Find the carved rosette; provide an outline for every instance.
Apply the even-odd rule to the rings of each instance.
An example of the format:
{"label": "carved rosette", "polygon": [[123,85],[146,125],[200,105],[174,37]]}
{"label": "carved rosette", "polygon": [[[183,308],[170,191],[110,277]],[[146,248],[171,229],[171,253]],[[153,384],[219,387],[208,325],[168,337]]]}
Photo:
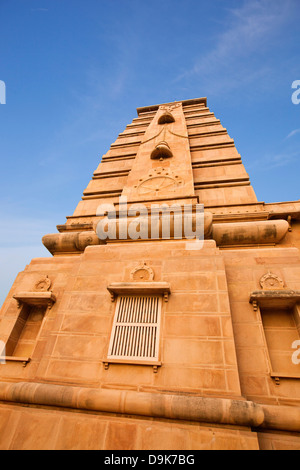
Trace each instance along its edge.
{"label": "carved rosette", "polygon": [[51,281],[48,277],[48,274],[46,277],[43,277],[37,281],[34,285],[34,291],[39,292],[48,292],[51,286]]}
{"label": "carved rosette", "polygon": [[154,271],[144,262],[135,267],[131,272],[130,275],[130,280],[133,281],[153,281],[154,277]]}
{"label": "carved rosette", "polygon": [[183,185],[183,180],[177,174],[173,173],[170,169],[166,168],[158,167],[150,170],[148,174],[145,178],[141,178],[138,185],[135,186],[135,187],[140,195],[151,196],[160,196],[163,194],[171,192],[175,192],[177,188]]}
{"label": "carved rosette", "polygon": [[159,110],[162,110],[167,112],[171,112],[178,107],[182,106],[181,105],[180,101],[179,103],[175,103],[167,105],[161,105],[159,106]]}
{"label": "carved rosette", "polygon": [[278,276],[270,272],[267,273],[261,277],[260,281],[260,285],[263,290],[273,290],[284,289],[284,283],[282,279]]}

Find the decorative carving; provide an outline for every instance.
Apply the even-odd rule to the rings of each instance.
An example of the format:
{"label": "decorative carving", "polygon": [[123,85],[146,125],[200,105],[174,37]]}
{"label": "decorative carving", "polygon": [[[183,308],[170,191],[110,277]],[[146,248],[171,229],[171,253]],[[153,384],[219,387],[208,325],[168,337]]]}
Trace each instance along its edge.
{"label": "decorative carving", "polygon": [[51,286],[51,281],[48,277],[48,274],[47,276],[42,278],[35,283],[34,287],[34,291],[41,292],[48,292]]}
{"label": "decorative carving", "polygon": [[175,120],[172,114],[168,111],[167,111],[162,114],[158,120],[158,124],[168,124],[174,122],[175,122]]}
{"label": "decorative carving", "polygon": [[131,271],[130,275],[130,279],[133,281],[152,281],[154,278],[154,271],[144,262],[137,266]]}
{"label": "decorative carving", "polygon": [[149,142],[153,140],[162,134],[161,139],[162,137],[162,141],[165,141],[167,137],[166,137],[168,132],[169,133],[177,137],[188,139],[189,138],[188,135],[183,135],[176,133],[172,131],[168,128],[166,123],[165,122],[162,126],[162,128],[154,135],[146,140],[145,140],[140,144],[142,145]]}
{"label": "decorative carving", "polygon": [[168,112],[170,112],[174,109],[182,105],[181,104],[179,101],[178,103],[174,103],[167,105],[163,105],[159,106],[160,111],[161,110],[164,110]]}
{"label": "decorative carving", "polygon": [[167,192],[175,192],[177,188],[183,184],[183,180],[178,176],[168,169],[160,167],[151,170],[146,178],[140,180],[140,183],[134,188],[137,188],[139,195],[154,196],[160,195]]}
{"label": "decorative carving", "polygon": [[171,151],[169,146],[167,142],[166,141],[162,141],[158,143],[155,148],[152,152],[151,155],[151,159],[158,159],[162,162],[164,158],[169,158],[173,157],[172,151]]}
{"label": "decorative carving", "polygon": [[148,139],[143,141],[142,143],[141,141],[141,145],[142,145],[149,142],[149,141],[153,140],[157,137],[163,132],[164,133],[163,135],[165,139],[166,130],[165,132],[165,126],[163,126],[158,133]]}
{"label": "decorative carving", "polygon": [[269,272],[265,274],[265,275],[261,277],[260,281],[260,285],[263,290],[273,290],[284,289],[284,283],[280,277],[270,272]]}
{"label": "decorative carving", "polygon": [[96,236],[98,238],[96,234],[94,232],[90,231],[83,231],[85,232],[80,232],[78,233],[78,237],[76,241],[76,247],[78,250],[83,252],[87,246],[93,245],[97,244]]}
{"label": "decorative carving", "polygon": [[68,231],[64,233],[49,234],[45,235],[42,239],[43,244],[48,250],[52,254],[59,253],[74,253],[83,252],[86,247],[92,245],[106,244],[104,240],[100,240],[96,233],[89,231],[80,232],[76,231]]}

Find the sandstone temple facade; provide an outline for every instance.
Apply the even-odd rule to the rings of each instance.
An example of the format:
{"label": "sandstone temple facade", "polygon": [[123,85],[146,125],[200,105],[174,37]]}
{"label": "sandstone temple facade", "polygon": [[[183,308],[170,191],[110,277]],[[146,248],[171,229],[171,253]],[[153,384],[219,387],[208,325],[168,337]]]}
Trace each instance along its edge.
{"label": "sandstone temple facade", "polygon": [[[17,277],[1,309],[0,332],[2,351],[0,370],[0,449],[100,449],[111,450],[300,449],[300,201],[268,203],[258,201],[234,142],[221,122],[207,106],[206,97],[138,108],[136,117],[117,138],[102,159],[73,214],[57,227],[57,233],[44,235],[43,243],[53,256],[34,259]],[[175,233],[175,212],[189,206],[191,226],[195,228],[197,207],[202,207],[202,232],[196,239]],[[170,236],[163,236],[162,206],[176,208],[170,215]],[[155,213],[156,236],[151,232],[149,222],[153,205],[158,208]],[[111,229],[114,237],[99,237],[99,227]],[[124,215],[125,200],[130,211]]]}

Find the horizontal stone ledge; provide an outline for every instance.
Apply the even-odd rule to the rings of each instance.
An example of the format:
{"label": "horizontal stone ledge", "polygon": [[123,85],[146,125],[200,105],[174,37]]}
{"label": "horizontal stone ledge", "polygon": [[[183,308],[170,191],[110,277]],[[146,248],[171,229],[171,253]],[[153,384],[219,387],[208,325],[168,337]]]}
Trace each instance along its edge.
{"label": "horizontal stone ledge", "polygon": [[261,407],[263,411],[264,415],[264,421],[261,423],[260,428],[269,429],[279,430],[291,432],[300,432],[300,407],[292,406],[266,405],[262,404]]}
{"label": "horizontal stone ledge", "polygon": [[[213,223],[213,217],[211,212],[205,211],[203,223],[204,239],[213,238],[218,246],[257,245],[275,244],[280,242],[284,237],[288,231],[289,225],[286,220],[276,220],[244,222],[222,223]],[[94,231],[72,231],[54,234],[47,234],[42,239],[43,244],[52,254],[59,253],[79,253],[84,251],[87,246],[105,244],[108,239],[103,240],[99,238],[96,232],[98,223],[101,218],[96,218],[93,224]],[[126,221],[127,230],[125,239],[123,233],[124,229],[123,225],[125,221],[118,219],[108,219],[111,223],[115,223],[115,240],[125,240],[129,239],[129,224],[142,221],[141,217],[136,218],[132,217],[128,217]],[[163,220],[162,214],[159,214],[157,228],[158,238],[152,238],[151,227],[151,218],[146,217],[145,224],[147,221],[147,234],[146,238],[140,232],[140,239],[147,240],[162,240]],[[169,239],[178,238],[177,232],[175,232],[178,228],[174,221],[173,215],[171,213],[170,222],[170,228]],[[193,213],[191,229],[195,231],[196,223],[196,215]],[[182,239],[185,239],[184,230],[184,217],[182,217]]]}
{"label": "horizontal stone ledge", "polygon": [[139,136],[145,134],[145,129],[143,130],[139,130],[132,132],[127,132],[125,131],[121,133],[119,133],[118,138],[122,138],[133,137]]}
{"label": "horizontal stone ledge", "polygon": [[202,161],[192,163],[192,169],[195,170],[203,168],[211,168],[219,166],[226,166],[239,165],[243,164],[241,158],[237,157],[238,158],[231,158],[220,160],[208,160],[201,162]]}
{"label": "horizontal stone ledge", "polygon": [[90,194],[83,195],[81,199],[84,200],[91,200],[98,199],[101,201],[102,199],[109,198],[116,198],[121,196],[122,192],[122,191],[115,192],[111,191],[112,192],[106,191],[108,192],[103,192],[99,193],[95,192]]}
{"label": "horizontal stone ledge", "polygon": [[[197,111],[184,111],[184,113],[186,121],[188,121],[192,119],[202,118],[213,117],[215,116],[213,112],[208,112],[204,109],[200,109]],[[203,110],[206,112],[201,112]],[[194,114],[197,112],[198,112],[198,114]]]}
{"label": "horizontal stone ledge", "polygon": [[215,143],[198,145],[192,145],[190,142],[190,151],[193,152],[199,150],[201,151],[206,150],[216,149],[229,148],[235,148],[235,145],[233,140],[226,142]]}
{"label": "horizontal stone ledge", "polygon": [[100,240],[95,232],[91,231],[86,231],[78,232],[70,231],[68,234],[68,232],[52,234],[48,234],[42,237],[42,242],[51,254],[60,253],[80,253],[84,251],[87,246],[94,245],[99,245],[105,243]]}
{"label": "horizontal stone ledge", "polygon": [[160,282],[148,281],[144,282],[138,281],[134,281],[130,282],[114,282],[107,286],[107,288],[111,295],[114,302],[116,295],[133,295],[137,294],[142,295],[151,295],[155,294],[164,296],[165,301],[168,301],[168,297],[171,292],[171,288],[169,283],[165,282]]}
{"label": "horizontal stone ledge", "polygon": [[128,170],[123,170],[107,172],[100,171],[98,172],[94,172],[92,179],[94,180],[101,179],[119,177],[128,176],[130,169],[126,169]]}
{"label": "horizontal stone ledge", "polygon": [[136,153],[131,153],[133,154],[126,154],[112,155],[105,157],[102,158],[101,163],[107,163],[115,161],[126,160],[131,160],[136,158]]}
{"label": "horizontal stone ledge", "polygon": [[[212,224],[212,214],[209,212],[204,212],[204,216],[202,220],[202,212],[198,216],[194,213],[190,216],[179,213],[180,219],[175,218],[171,210],[170,220],[167,219],[168,213],[166,213],[166,224],[169,229],[169,234],[164,235],[163,231],[165,222],[163,214],[158,212],[157,217],[154,217],[155,230],[151,232],[152,228],[151,223],[152,223],[151,214],[145,218],[139,217],[127,217],[127,219],[109,218],[106,220],[115,226],[115,230],[111,230],[112,238],[100,239],[97,234],[97,225],[102,218],[95,216],[93,224],[93,231],[74,231],[71,229],[65,232],[45,235],[42,239],[43,244],[51,254],[60,253],[79,253],[84,251],[87,246],[94,245],[101,245],[111,240],[121,241],[130,240],[129,231],[130,224],[133,223],[138,225],[144,221],[147,226],[147,233],[144,237],[144,231],[141,231],[139,240],[146,240],[150,241],[164,239],[188,239],[185,235],[185,224],[188,219],[191,219],[188,228],[196,232],[197,222],[196,218],[199,217],[199,226],[203,230],[203,234],[199,234],[199,236],[203,235],[206,239],[210,237]],[[178,238],[177,231],[181,226],[182,238]],[[126,232],[124,237],[123,231]]]}
{"label": "horizontal stone ledge", "polygon": [[108,390],[48,384],[19,382],[18,383],[0,382],[0,401],[28,405],[50,406],[109,413],[145,416],[153,418],[158,418],[182,420],[220,424],[253,427],[260,427],[264,422],[264,412],[262,407],[250,401],[219,398],[187,396],[157,393],[141,392],[122,390]]}
{"label": "horizontal stone ledge", "polygon": [[140,144],[141,140],[142,139],[136,140],[135,140],[128,142],[119,143],[117,138],[116,141],[111,144],[110,148],[122,147],[126,147],[137,146]]}
{"label": "horizontal stone ledge", "polygon": [[187,124],[187,127],[188,129],[196,127],[206,127],[212,125],[219,125],[221,124],[220,119],[215,119],[217,118],[210,120],[212,121],[204,122]]}
{"label": "horizontal stone ledge", "polygon": [[275,244],[279,243],[285,236],[290,226],[286,220],[269,220],[267,221],[237,222],[238,223],[225,223],[213,224],[212,231],[212,237],[216,242],[218,246],[254,245]]}
{"label": "horizontal stone ledge", "polygon": [[221,129],[223,130],[218,130],[206,132],[200,132],[194,133],[190,132],[188,135],[190,139],[197,138],[205,137],[209,137],[212,136],[212,137],[220,135],[228,135],[228,133],[226,129]]}
{"label": "horizontal stone ledge", "polygon": [[241,181],[239,182],[231,182],[221,183],[217,182],[215,183],[211,183],[205,184],[207,183],[199,184],[195,184],[194,187],[195,191],[206,190],[204,189],[223,188],[227,188],[245,186],[250,186],[250,181]]}
{"label": "horizontal stone ledge", "polygon": [[24,304],[31,306],[48,307],[52,308],[51,307],[56,301],[56,296],[51,292],[53,291],[45,291],[31,292],[27,291],[29,292],[19,292],[13,295],[13,298],[16,299],[19,305]]}
{"label": "horizontal stone ledge", "polygon": [[188,109],[183,109],[184,114],[185,118],[202,116],[213,115],[215,114],[211,112],[210,113],[209,108],[205,107],[198,107],[200,108]]}
{"label": "horizontal stone ledge", "polygon": [[295,304],[300,302],[300,290],[279,289],[281,290],[267,290],[253,291],[250,295],[250,303],[256,304],[260,307],[265,308],[292,308]]}
{"label": "horizontal stone ledge", "polygon": [[227,184],[231,184],[236,183],[245,182],[249,183],[249,177],[247,176],[243,176],[241,177],[235,177],[233,178],[229,177],[225,178],[217,177],[213,179],[209,178],[205,179],[194,179],[194,186],[210,185]]}

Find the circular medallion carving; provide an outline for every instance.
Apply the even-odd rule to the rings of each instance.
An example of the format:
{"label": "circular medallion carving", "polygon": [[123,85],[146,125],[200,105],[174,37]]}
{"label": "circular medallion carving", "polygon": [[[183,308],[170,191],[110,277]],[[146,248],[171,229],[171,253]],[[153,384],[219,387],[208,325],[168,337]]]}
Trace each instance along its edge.
{"label": "circular medallion carving", "polygon": [[283,289],[284,287],[284,283],[280,277],[270,272],[269,272],[260,278],[260,285],[262,289],[267,290],[272,290]]}
{"label": "circular medallion carving", "polygon": [[177,175],[174,175],[169,169],[161,168],[157,168],[150,171],[148,175],[145,179],[141,179],[139,184],[136,187],[139,195],[152,196],[156,196],[171,192],[175,192],[177,188],[183,184],[183,180]]}
{"label": "circular medallion carving", "polygon": [[51,282],[47,275],[46,277],[42,278],[35,283],[34,287],[35,291],[38,291],[45,292],[49,290],[51,286]]}
{"label": "circular medallion carving", "polygon": [[154,278],[154,272],[145,262],[137,266],[131,271],[130,278],[133,281],[152,281]]}

